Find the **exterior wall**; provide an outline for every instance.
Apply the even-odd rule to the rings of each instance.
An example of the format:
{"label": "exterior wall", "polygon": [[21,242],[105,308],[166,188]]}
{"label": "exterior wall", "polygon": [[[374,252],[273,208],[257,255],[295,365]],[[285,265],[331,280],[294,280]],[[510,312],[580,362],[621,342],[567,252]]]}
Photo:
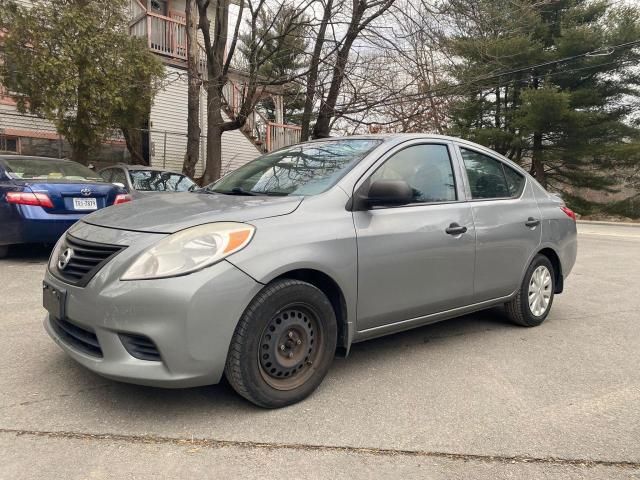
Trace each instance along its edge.
{"label": "exterior wall", "polygon": [[[181,170],[187,142],[186,134],[187,128],[187,85],[186,72],[177,68],[166,66],[167,76],[164,87],[156,96],[151,110],[150,123],[150,148],[152,165],[178,171]],[[258,150],[239,129],[222,134],[222,172],[226,173],[244,164],[260,155]],[[201,112],[200,123],[202,131],[200,150],[200,160],[196,169],[196,175],[202,175],[206,153],[206,96],[203,91],[201,98]]]}
{"label": "exterior wall", "polygon": [[[68,143],[58,135],[54,126],[48,121],[33,115],[19,113],[10,101],[0,101],[0,151],[5,151],[28,155],[65,158],[71,156],[71,149]],[[130,157],[123,139],[115,138],[104,143],[100,149],[93,153],[89,161],[95,165],[104,165],[122,162],[128,162]]]}

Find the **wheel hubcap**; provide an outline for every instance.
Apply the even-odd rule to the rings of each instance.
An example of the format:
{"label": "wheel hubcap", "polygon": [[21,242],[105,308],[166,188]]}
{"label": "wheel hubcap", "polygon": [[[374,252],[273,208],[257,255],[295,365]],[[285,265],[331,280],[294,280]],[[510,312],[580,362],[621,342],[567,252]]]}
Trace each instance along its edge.
{"label": "wheel hubcap", "polygon": [[269,322],[262,335],[259,348],[259,361],[261,375],[269,385],[280,390],[289,390],[303,384],[309,377],[319,354],[322,341],[317,315],[310,309],[302,306],[288,307],[278,312]]}
{"label": "wheel hubcap", "polygon": [[550,271],[547,267],[541,265],[534,270],[529,283],[528,296],[529,309],[533,315],[538,317],[543,315],[547,310],[551,299],[552,291],[552,280]]}

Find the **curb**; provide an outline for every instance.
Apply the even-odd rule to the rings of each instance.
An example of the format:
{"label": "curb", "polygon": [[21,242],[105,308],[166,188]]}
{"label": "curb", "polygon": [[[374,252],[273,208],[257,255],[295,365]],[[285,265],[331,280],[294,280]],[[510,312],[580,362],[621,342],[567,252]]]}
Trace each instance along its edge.
{"label": "curb", "polygon": [[640,227],[640,223],[628,222],[603,221],[578,220],[577,221],[578,224],[593,225],[600,225],[619,226],[636,227]]}

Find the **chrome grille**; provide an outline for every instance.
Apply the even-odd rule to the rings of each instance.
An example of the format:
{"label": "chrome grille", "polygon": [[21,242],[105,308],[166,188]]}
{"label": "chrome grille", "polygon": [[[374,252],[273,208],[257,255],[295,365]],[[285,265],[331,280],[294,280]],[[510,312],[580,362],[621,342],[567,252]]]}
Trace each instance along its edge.
{"label": "chrome grille", "polygon": [[86,285],[101,268],[113,257],[126,247],[115,245],[105,244],[81,240],[70,235],[67,233],[59,251],[61,255],[70,248],[72,251],[65,265],[61,268],[56,258],[52,273],[60,279],[70,284],[82,287]]}

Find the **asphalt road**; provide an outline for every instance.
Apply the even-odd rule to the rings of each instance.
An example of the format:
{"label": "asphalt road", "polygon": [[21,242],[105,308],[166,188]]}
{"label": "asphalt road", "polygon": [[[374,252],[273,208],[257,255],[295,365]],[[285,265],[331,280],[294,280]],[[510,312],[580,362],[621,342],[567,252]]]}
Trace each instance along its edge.
{"label": "asphalt road", "polygon": [[477,478],[640,478],[640,227],[581,224],[578,262],[563,294],[557,297],[551,315],[541,327],[528,330],[508,324],[499,308],[357,345],[348,359],[337,359],[319,391],[298,405],[275,411],[257,409],[233,393],[228,384],[185,390],[164,390],[121,384],[98,377],[68,359],[43,331],[40,287],[47,251],[22,249],[0,264],[0,479],[203,478]]}

